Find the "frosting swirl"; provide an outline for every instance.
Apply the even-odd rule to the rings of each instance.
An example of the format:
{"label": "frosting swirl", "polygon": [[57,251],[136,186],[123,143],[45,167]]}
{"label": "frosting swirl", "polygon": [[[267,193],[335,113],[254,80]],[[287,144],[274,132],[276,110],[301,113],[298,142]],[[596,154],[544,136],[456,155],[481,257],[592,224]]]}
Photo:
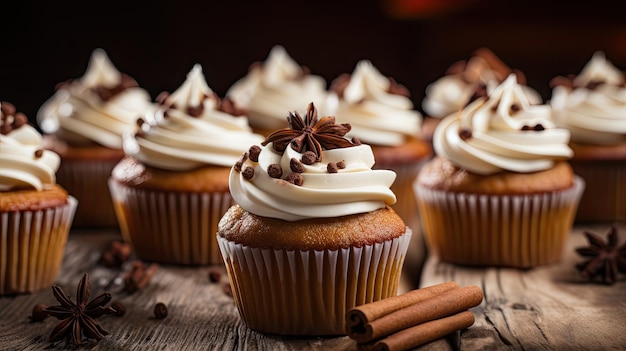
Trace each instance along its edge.
{"label": "frosting swirl", "polygon": [[[375,160],[370,146],[363,144],[354,144],[343,137],[350,126],[334,124],[334,117],[325,117],[318,121],[314,106],[310,103],[305,122],[297,113],[290,113],[289,118],[290,129],[278,131],[262,142],[263,146],[252,146],[233,167],[230,174],[229,184],[231,193],[236,203],[249,212],[262,216],[292,221],[313,218],[335,217],[372,211],[395,203],[396,197],[389,188],[395,179],[395,172],[387,170],[371,170]],[[314,138],[321,144],[319,160],[313,151],[297,142],[292,142],[303,134],[305,139]],[[289,134],[289,140],[278,137]]]}
{"label": "frosting swirl", "polygon": [[509,69],[493,52],[485,48],[480,48],[474,52],[468,60],[458,61],[449,68],[445,75],[427,86],[425,92],[425,96],[422,102],[422,109],[431,117],[442,118],[460,110],[477,98],[485,96],[498,85],[511,73],[515,73],[525,93],[532,104],[540,104],[542,100],[538,92],[525,85],[525,78],[521,71]]}
{"label": "frosting swirl", "polygon": [[551,83],[553,87],[552,97],[550,103],[553,109],[553,118],[557,124],[571,131],[573,141],[597,145],[608,145],[626,142],[626,76],[606,59],[603,52],[595,52],[592,58],[585,66],[579,75],[571,78],[561,77],[555,77]]}
{"label": "frosting swirl", "polygon": [[309,74],[308,70],[297,64],[287,53],[284,47],[276,45],[272,48],[265,62],[253,64],[247,75],[237,81],[226,93],[226,97],[230,99],[239,107],[245,109],[252,126],[264,129],[273,130],[285,127],[285,116],[281,111],[290,111],[305,105],[312,101],[321,107],[326,97],[326,81],[320,76]]}
{"label": "frosting swirl", "polygon": [[141,131],[134,136],[125,138],[124,152],[133,156],[141,162],[154,167],[170,170],[188,170],[207,165],[230,167],[246,149],[241,146],[259,142],[264,138],[260,135],[252,133],[245,116],[236,117],[219,110],[220,100],[207,84],[200,65],[196,64],[188,74],[183,84],[171,94],[163,93],[157,98],[160,104],[159,110],[148,123],[142,122]]}
{"label": "frosting swirl", "polygon": [[489,96],[475,101],[459,112],[446,117],[435,130],[433,145],[437,154],[470,171],[479,174],[491,174],[503,171],[510,171],[524,173],[550,169],[557,161],[571,158],[574,152],[566,145],[569,141],[569,133],[566,129],[556,128],[550,118],[550,107],[546,105],[532,105],[516,80],[515,74],[511,74],[503,83],[495,88]]}
{"label": "frosting swirl", "polygon": [[395,146],[403,144],[408,136],[415,136],[419,133],[421,121],[421,114],[413,109],[413,104],[409,98],[408,90],[390,78],[384,76],[374,67],[370,61],[364,60],[358,62],[351,76],[346,74],[342,75],[333,81],[330,88],[336,95],[329,96],[329,105],[336,105],[334,113],[343,122],[348,122],[352,126],[351,135],[369,143],[376,145]]}
{"label": "frosting swirl", "polygon": [[144,89],[140,88],[135,80],[117,70],[102,49],[95,49],[92,54],[87,70],[83,77],[60,85],[55,94],[40,107],[37,116],[38,122],[44,132],[50,134],[56,134],[69,143],[77,145],[82,145],[94,142],[103,146],[115,149],[122,149],[122,136],[127,133],[133,133],[136,128],[136,120],[150,111],[152,107],[149,94]]}
{"label": "frosting swirl", "polygon": [[42,136],[31,126],[27,122],[27,118],[21,113],[15,111],[15,107],[7,102],[0,102],[0,191],[10,191],[24,189],[34,189],[40,191],[46,186],[55,184],[55,174],[60,164],[60,158],[56,153],[42,149]]}

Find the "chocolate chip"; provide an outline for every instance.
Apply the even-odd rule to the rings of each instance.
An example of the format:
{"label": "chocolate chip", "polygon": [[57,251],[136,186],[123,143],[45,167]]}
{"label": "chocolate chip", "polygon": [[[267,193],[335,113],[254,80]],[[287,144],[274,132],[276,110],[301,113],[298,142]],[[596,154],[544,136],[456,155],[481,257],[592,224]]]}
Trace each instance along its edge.
{"label": "chocolate chip", "polygon": [[44,150],[40,149],[39,149],[34,152],[34,157],[37,158],[41,158],[43,156]]}
{"label": "chocolate chip", "polygon": [[110,307],[114,309],[115,311],[114,315],[119,317],[124,316],[127,310],[124,304],[117,300],[116,300],[112,302],[111,301]]}
{"label": "chocolate chip", "polygon": [[511,112],[517,112],[521,110],[520,106],[516,104],[512,104],[510,107]]}
{"label": "chocolate chip", "polygon": [[254,145],[250,147],[249,152],[249,158],[254,162],[258,162],[258,158],[260,154],[261,150],[260,146]]}
{"label": "chocolate chip", "polygon": [[278,164],[274,163],[276,164],[270,164],[267,169],[267,172],[270,177],[275,178],[279,178],[282,176],[283,170],[282,172],[282,167]]}
{"label": "chocolate chip", "polygon": [[222,274],[222,273],[219,269],[215,268],[211,268],[208,272],[208,277],[210,282],[215,283],[219,282],[221,278]]}
{"label": "chocolate chip", "polygon": [[536,131],[542,131],[546,129],[540,124],[538,124],[534,126],[533,130]]}
{"label": "chocolate chip", "polygon": [[204,111],[204,105],[200,104],[199,106],[188,106],[187,108],[187,112],[190,116],[194,117],[198,117],[201,116]]}
{"label": "chocolate chip", "polygon": [[339,169],[345,169],[346,167],[345,161],[342,160],[342,161],[337,162],[336,164]]}
{"label": "chocolate chip", "polygon": [[314,152],[310,151],[306,151],[302,156],[301,159],[302,163],[306,165],[312,165],[316,160],[316,156]]}
{"label": "chocolate chip", "polygon": [[327,164],[327,169],[328,173],[336,173],[338,172],[338,168],[336,163],[332,162],[331,162]]}
{"label": "chocolate chip", "polygon": [[305,170],[305,168],[303,164],[295,158],[291,158],[290,163],[290,167],[291,171],[299,173],[303,173]]}
{"label": "chocolate chip", "polygon": [[295,185],[300,186],[303,184],[303,178],[301,174],[299,173],[290,173],[285,179],[285,181]]}
{"label": "chocolate chip", "polygon": [[463,129],[459,130],[459,137],[464,141],[472,138],[472,134],[471,130],[466,128],[461,128]]}
{"label": "chocolate chip", "polygon": [[242,175],[246,180],[250,180],[253,178],[254,174],[254,168],[250,166],[248,166],[242,171]]}
{"label": "chocolate chip", "polygon": [[244,152],[238,161],[235,162],[234,167],[233,167],[235,171],[240,172],[241,172],[243,164],[245,163],[248,157],[248,154]]}
{"label": "chocolate chip", "polygon": [[523,131],[528,131],[533,129],[529,126],[527,125],[525,125],[520,129]]}
{"label": "chocolate chip", "polygon": [[168,311],[167,307],[164,303],[160,302],[154,306],[154,317],[158,319],[163,319],[167,317],[168,315]]}

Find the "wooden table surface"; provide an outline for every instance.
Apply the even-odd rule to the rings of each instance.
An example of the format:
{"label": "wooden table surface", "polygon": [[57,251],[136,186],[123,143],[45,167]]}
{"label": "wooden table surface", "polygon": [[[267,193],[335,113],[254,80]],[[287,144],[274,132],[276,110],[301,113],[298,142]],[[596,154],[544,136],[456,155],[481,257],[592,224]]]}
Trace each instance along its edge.
{"label": "wooden table surface", "polygon": [[[484,297],[482,304],[472,309],[476,317],[476,323],[467,330],[422,346],[419,350],[523,350],[626,350],[626,275],[621,275],[619,281],[611,286],[585,282],[573,267],[583,259],[573,249],[586,244],[582,231],[589,230],[604,235],[609,224],[576,225],[570,236],[561,263],[528,270],[459,267],[439,262],[435,257],[429,257],[424,264],[419,282],[421,260],[408,254],[400,292],[451,280],[457,281],[461,286],[478,285],[483,289]],[[220,282],[212,283],[208,278],[209,267],[189,268],[161,265],[148,286],[131,295],[121,292],[123,269],[109,269],[98,263],[100,254],[110,241],[119,238],[117,231],[72,231],[67,244],[63,264],[57,282],[74,300],[76,286],[83,272],[89,273],[92,285],[92,297],[105,290],[110,292],[128,308],[124,317],[104,316],[97,320],[111,333],[104,340],[83,345],[78,349],[112,350],[356,350],[356,344],[347,337],[323,338],[294,338],[260,334],[249,329],[241,321],[232,298],[223,291],[228,279],[224,272]],[[25,350],[64,349],[64,343],[50,344],[46,338],[58,321],[52,317],[40,322],[29,322],[32,307],[39,303],[51,305],[57,304],[49,288],[37,293],[0,298],[0,350]],[[158,301],[168,305],[169,315],[164,319],[154,319],[153,307]],[[626,241],[626,223],[617,223],[621,241]]]}

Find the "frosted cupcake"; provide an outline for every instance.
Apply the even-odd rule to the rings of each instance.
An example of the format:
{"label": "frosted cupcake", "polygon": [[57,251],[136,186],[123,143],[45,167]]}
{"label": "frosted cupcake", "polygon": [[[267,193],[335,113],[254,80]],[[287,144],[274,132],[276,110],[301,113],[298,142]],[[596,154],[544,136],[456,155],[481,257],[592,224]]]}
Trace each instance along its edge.
{"label": "frosted cupcake", "polygon": [[390,169],[396,173],[398,177],[390,189],[397,195],[398,201],[392,206],[408,225],[417,230],[417,211],[412,184],[423,162],[431,157],[431,146],[419,137],[422,115],[414,109],[407,89],[393,79],[382,75],[367,59],[358,62],[352,74],[344,74],[332,81],[331,88],[332,94],[329,98],[329,106],[336,106],[331,110],[338,122],[350,124],[352,128],[347,136],[351,138],[355,138],[371,146],[376,162],[374,169]]}
{"label": "frosted cupcake", "polygon": [[427,117],[424,124],[423,135],[425,139],[431,140],[434,129],[441,119],[455,112],[459,111],[476,99],[487,95],[490,90],[501,84],[508,75],[515,73],[518,82],[522,87],[531,104],[541,104],[542,100],[540,95],[533,89],[527,86],[524,74],[518,70],[511,69],[490,50],[486,48],[479,48],[471,54],[467,60],[458,61],[449,67],[443,76],[427,86],[422,104],[423,109]]}
{"label": "frosted cupcake", "polygon": [[60,268],[65,246],[77,203],[63,188],[55,183],[55,174],[60,162],[59,155],[42,149],[42,137],[33,127],[28,124],[26,116],[16,111],[12,104],[0,101],[0,295],[4,295],[34,292],[50,286],[54,283]]}
{"label": "frosted cupcake", "polygon": [[251,127],[256,131],[266,136],[274,130],[287,127],[285,120],[286,112],[301,109],[312,101],[323,111],[326,93],[326,82],[321,76],[310,74],[307,68],[301,66],[290,57],[283,46],[275,45],[264,62],[255,62],[250,68],[247,75],[236,81],[226,94],[226,98],[232,101],[236,107],[248,116]]}
{"label": "frosted cupcake", "polygon": [[433,140],[436,157],[422,168],[415,185],[423,227],[430,250],[443,261],[467,265],[498,266],[528,268],[559,261],[585,184],[580,178],[575,176],[567,161],[574,153],[568,146],[569,132],[565,129],[555,127],[550,117],[550,107],[546,105],[532,105],[514,76],[510,76],[486,97],[475,101],[462,110],[443,119],[437,128]]}
{"label": "frosted cupcake", "polygon": [[123,237],[130,242],[137,256],[144,260],[164,263],[201,265],[222,263],[215,237],[218,221],[232,204],[228,186],[230,168],[249,144],[261,142],[263,137],[252,132],[245,117],[236,117],[219,110],[220,100],[207,84],[200,65],[195,65],[182,85],[170,95],[166,93],[159,94],[160,109],[153,119],[141,121],[141,132],[125,138],[124,149],[127,155],[113,170],[109,184],[120,224]]}
{"label": "frosted cupcake", "polygon": [[608,61],[603,52],[596,52],[578,76],[556,77],[551,82],[553,89],[551,103],[553,110],[553,117],[557,125],[570,130],[572,137],[569,145],[575,151],[571,163],[574,171],[586,180],[586,189],[577,212],[576,221],[607,221],[626,220],[626,75]]}
{"label": "frosted cupcake", "polygon": [[286,335],[340,335],[345,333],[345,314],[352,307],[396,295],[402,266],[412,232],[390,207],[395,201],[395,196],[389,188],[395,179],[394,171],[373,169],[374,156],[369,145],[353,143],[343,136],[350,130],[349,125],[335,124],[334,116],[318,119],[314,105],[310,104],[304,119],[294,111],[288,114],[288,128],[274,132],[260,144],[253,145],[234,166],[230,174],[230,191],[236,203],[220,221],[217,236],[229,277],[235,301],[242,318],[250,328],[262,332]]}
{"label": "frosted cupcake", "polygon": [[38,112],[37,119],[42,130],[47,134],[45,147],[58,153],[63,161],[57,175],[59,184],[66,188],[70,194],[77,198],[81,205],[77,210],[74,226],[89,227],[105,227],[118,226],[107,186],[107,180],[113,167],[124,155],[122,148],[122,135],[136,131],[136,120],[144,115],[152,109],[149,94],[131,77],[118,71],[102,49],[95,49],[92,54],[86,73],[81,78],[65,82],[59,85],[55,94],[43,104]]}

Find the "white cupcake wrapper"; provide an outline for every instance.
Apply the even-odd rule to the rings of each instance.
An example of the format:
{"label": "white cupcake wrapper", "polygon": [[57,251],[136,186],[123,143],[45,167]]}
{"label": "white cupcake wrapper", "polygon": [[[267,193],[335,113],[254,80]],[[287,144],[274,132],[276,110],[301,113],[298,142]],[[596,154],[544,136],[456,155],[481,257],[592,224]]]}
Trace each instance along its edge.
{"label": "white cupcake wrapper", "polygon": [[70,195],[74,196],[80,204],[76,211],[73,223],[73,227],[117,227],[117,219],[113,207],[109,190],[107,185],[107,181],[117,161],[87,161],[83,162],[62,162],[57,174],[57,183],[66,189]]}
{"label": "white cupcake wrapper", "polygon": [[218,237],[218,241],[230,280],[234,298],[242,318],[251,329],[263,332],[285,335],[345,335],[345,314],[352,307],[396,295],[401,272],[412,231],[407,226],[407,232],[398,238],[365,246],[333,250],[289,250],[252,248]]}
{"label": "white cupcake wrapper", "polygon": [[129,188],[110,178],[109,185],[123,238],[131,244],[137,256],[144,260],[164,263],[198,265],[223,264],[215,237],[218,222],[233,202],[229,192],[201,193],[167,192]]}
{"label": "white cupcake wrapper", "polygon": [[576,209],[586,183],[579,177],[576,177],[574,184],[571,188],[561,191],[529,195],[485,195],[462,193],[457,193],[428,189],[416,183],[415,188],[421,215],[422,225],[429,248],[443,261],[460,264],[491,266],[504,266],[524,268],[555,262],[560,259],[566,238],[571,229]]}
{"label": "white cupcake wrapper", "polygon": [[34,292],[50,286],[54,283],[62,262],[65,246],[78,201],[70,196],[66,205],[44,210],[10,212],[0,213],[0,295]]}

